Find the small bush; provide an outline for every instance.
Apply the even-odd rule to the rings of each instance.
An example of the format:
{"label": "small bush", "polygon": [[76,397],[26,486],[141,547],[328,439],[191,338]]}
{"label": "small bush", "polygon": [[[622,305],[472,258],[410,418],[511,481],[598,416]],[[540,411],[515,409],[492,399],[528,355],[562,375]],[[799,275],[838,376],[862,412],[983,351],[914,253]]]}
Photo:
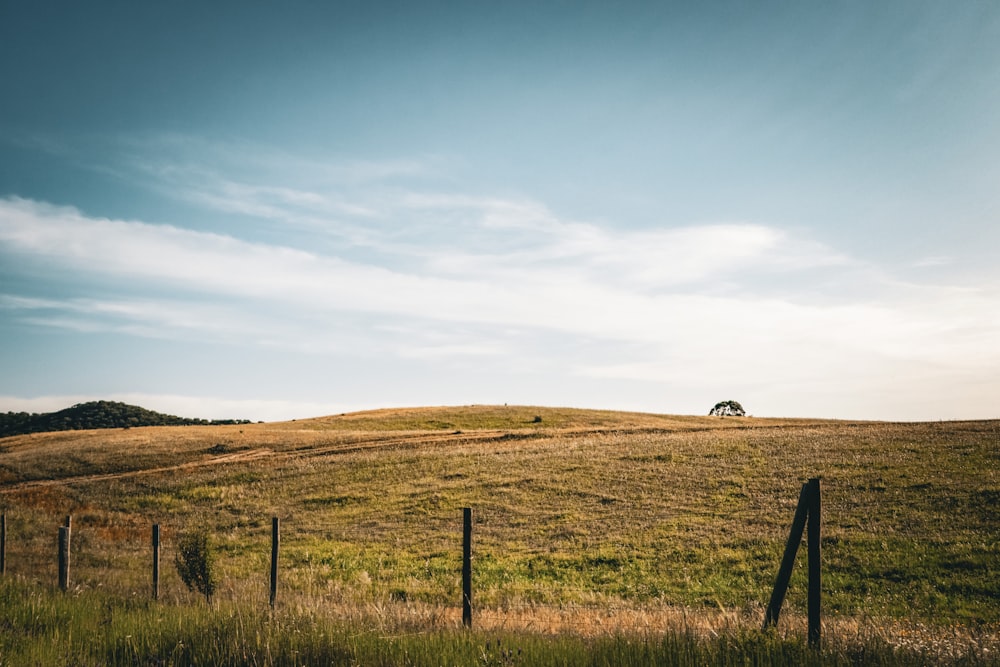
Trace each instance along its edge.
{"label": "small bush", "polygon": [[182,535],[179,542],[179,551],[175,558],[175,565],[182,580],[189,590],[199,592],[205,596],[206,601],[210,603],[216,587],[216,580],[214,568],[215,557],[207,530],[199,529]]}

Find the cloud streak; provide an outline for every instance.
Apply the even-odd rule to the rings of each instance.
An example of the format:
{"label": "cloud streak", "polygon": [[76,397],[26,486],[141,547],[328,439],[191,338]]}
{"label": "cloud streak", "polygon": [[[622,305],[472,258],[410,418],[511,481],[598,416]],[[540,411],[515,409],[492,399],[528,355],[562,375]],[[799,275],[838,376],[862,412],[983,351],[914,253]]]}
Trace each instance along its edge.
{"label": "cloud streak", "polygon": [[[568,376],[699,386],[750,386],[764,378],[793,387],[826,382],[850,392],[876,385],[904,367],[926,380],[958,373],[985,379],[1000,373],[1000,318],[996,286],[942,287],[905,284],[814,242],[765,225],[735,223],[655,231],[618,231],[559,218],[533,202],[408,194],[394,199],[391,217],[411,213],[419,222],[442,218],[451,232],[442,244],[417,243],[418,233],[381,250],[404,255],[403,269],[341,255],[248,241],[229,235],[133,221],[93,218],[73,209],[18,198],[0,199],[0,250],[12,266],[28,261],[56,264],[85,280],[110,280],[123,287],[110,298],[39,298],[9,293],[0,300],[0,309],[24,323],[83,331],[107,330],[136,336],[213,340],[251,346],[287,347],[329,355],[345,348],[423,361],[534,358]],[[863,298],[842,293],[829,300],[822,286],[832,279],[866,286]],[[560,341],[591,341],[586,359],[560,351]],[[282,201],[313,204],[307,192]]]}
{"label": "cloud streak", "polygon": [[[638,342],[660,341],[668,331],[693,326],[698,320],[719,325],[746,309],[742,302],[685,293],[663,293],[663,289],[688,282],[699,282],[758,265],[782,264],[778,233],[759,226],[733,226],[663,233],[653,240],[650,233],[615,238],[591,225],[564,224],[550,219],[539,235],[532,226],[524,227],[524,250],[482,255],[457,248],[421,249],[423,267],[411,273],[290,248],[246,242],[232,237],[162,225],[88,218],[75,210],[15,199],[3,203],[0,239],[11,251],[52,261],[87,275],[104,275],[135,283],[218,297],[268,301],[324,313],[344,310],[438,321],[549,329],[571,334]],[[783,308],[758,302],[777,317]],[[122,316],[135,305],[116,307]],[[194,317],[190,320],[211,322],[213,318]],[[727,248],[735,238],[738,251]],[[514,223],[508,218],[503,224],[509,230]],[[486,217],[496,215],[491,206]],[[105,306],[106,315],[116,309]]]}

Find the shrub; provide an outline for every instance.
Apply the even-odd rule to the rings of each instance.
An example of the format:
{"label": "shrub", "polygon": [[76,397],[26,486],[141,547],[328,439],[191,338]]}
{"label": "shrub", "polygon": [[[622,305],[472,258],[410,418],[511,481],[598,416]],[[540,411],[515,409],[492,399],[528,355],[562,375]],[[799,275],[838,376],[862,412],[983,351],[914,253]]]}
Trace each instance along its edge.
{"label": "shrub", "polygon": [[199,592],[205,596],[206,601],[210,603],[216,587],[216,580],[214,568],[215,557],[213,552],[209,534],[206,529],[198,529],[182,535],[179,542],[179,551],[175,558],[175,565],[182,580],[189,590]]}

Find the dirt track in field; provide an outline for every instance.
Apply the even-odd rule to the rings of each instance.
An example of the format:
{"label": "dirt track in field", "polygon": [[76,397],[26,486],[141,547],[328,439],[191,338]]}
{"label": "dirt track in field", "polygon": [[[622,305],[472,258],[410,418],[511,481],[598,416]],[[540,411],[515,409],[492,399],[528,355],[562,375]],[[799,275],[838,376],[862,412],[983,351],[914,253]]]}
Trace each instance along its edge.
{"label": "dirt track in field", "polygon": [[34,488],[61,485],[87,483],[121,479],[153,474],[185,470],[208,466],[249,461],[270,456],[274,453],[268,449],[262,449],[239,452],[215,457],[208,459],[183,463],[170,466],[109,473],[102,473],[41,480],[32,480],[10,484],[0,488],[0,493],[24,490]]}
{"label": "dirt track in field", "polygon": [[[680,432],[696,432],[717,430],[718,425],[699,425],[674,428],[640,425],[625,425],[621,427],[583,425],[524,431],[516,429],[496,429],[419,432],[347,431],[340,434],[353,436],[350,441],[333,444],[326,442],[303,442],[290,446],[279,441],[248,448],[243,446],[236,450],[175,464],[103,473],[73,474],[49,478],[13,481],[0,485],[0,494],[53,486],[86,484],[125,479],[231,464],[239,464],[267,459],[275,461],[291,459],[345,455],[372,451],[432,447],[510,443],[533,439],[572,438],[623,433],[636,434],[670,434]],[[777,424],[756,425],[755,429],[786,429],[801,425]],[[204,454],[204,448],[197,453]]]}
{"label": "dirt track in field", "polygon": [[490,441],[502,441],[508,439],[524,439],[523,435],[513,435],[503,430],[471,433],[462,432],[387,436],[383,434],[373,435],[370,439],[325,446],[308,446],[288,450],[276,451],[267,447],[239,451],[173,465],[115,472],[65,476],[60,478],[30,480],[15,482],[0,486],[0,493],[16,492],[36,488],[93,483],[188,470],[220,465],[243,463],[266,459],[286,459],[296,457],[316,457],[349,454],[367,451]]}

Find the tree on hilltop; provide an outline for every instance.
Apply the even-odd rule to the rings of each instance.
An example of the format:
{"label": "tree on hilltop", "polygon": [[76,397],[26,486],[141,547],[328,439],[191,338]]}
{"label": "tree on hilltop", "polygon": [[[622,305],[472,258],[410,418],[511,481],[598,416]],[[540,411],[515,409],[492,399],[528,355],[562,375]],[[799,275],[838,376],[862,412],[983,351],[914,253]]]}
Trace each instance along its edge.
{"label": "tree on hilltop", "polygon": [[746,416],[746,412],[739,402],[732,400],[728,400],[726,401],[721,401],[714,406],[709,413],[709,416],[737,416],[741,417]]}

